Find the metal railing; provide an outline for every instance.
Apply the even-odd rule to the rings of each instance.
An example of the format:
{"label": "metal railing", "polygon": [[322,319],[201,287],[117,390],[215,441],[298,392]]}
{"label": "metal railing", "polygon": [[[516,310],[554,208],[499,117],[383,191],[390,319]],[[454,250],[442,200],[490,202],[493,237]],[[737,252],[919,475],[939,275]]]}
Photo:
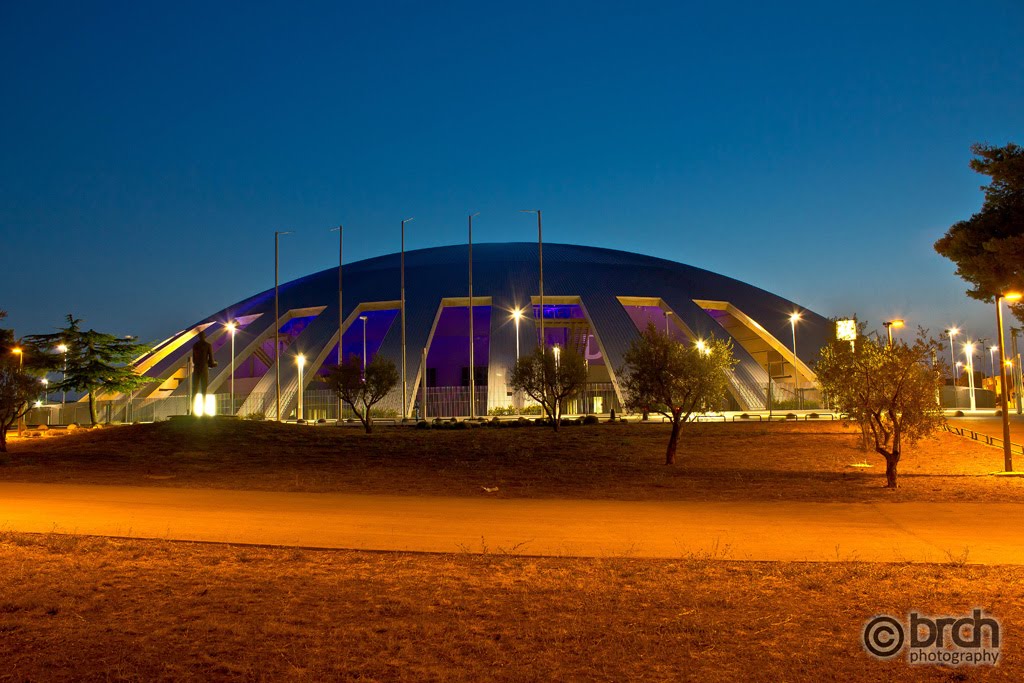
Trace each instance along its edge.
{"label": "metal railing", "polygon": [[[982,433],[977,432],[964,427],[956,426],[952,426],[947,423],[943,423],[942,427],[946,431],[962,437],[970,439],[984,444],[1002,449],[1004,442],[1001,438]],[[1024,455],[1024,446],[1010,442],[1010,452]]]}

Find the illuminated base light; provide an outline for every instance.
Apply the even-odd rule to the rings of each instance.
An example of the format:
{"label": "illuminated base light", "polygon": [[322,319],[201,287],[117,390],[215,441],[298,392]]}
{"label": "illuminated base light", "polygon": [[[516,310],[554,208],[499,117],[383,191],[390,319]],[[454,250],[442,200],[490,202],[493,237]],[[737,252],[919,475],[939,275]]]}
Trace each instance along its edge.
{"label": "illuminated base light", "polygon": [[205,397],[205,407],[204,414],[208,416],[215,416],[216,412],[216,396],[208,393]]}
{"label": "illuminated base light", "polygon": [[193,415],[197,417],[201,417],[204,413],[204,408],[205,402],[203,394],[196,393],[194,400],[193,411]]}

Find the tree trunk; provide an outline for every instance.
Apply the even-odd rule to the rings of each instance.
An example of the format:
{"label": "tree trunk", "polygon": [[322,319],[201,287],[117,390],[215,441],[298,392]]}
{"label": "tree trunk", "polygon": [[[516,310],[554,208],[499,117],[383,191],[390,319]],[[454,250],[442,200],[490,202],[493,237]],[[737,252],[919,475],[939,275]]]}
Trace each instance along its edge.
{"label": "tree trunk", "polygon": [[7,431],[8,427],[5,425],[0,425],[0,453],[7,453]]}
{"label": "tree trunk", "polygon": [[97,424],[96,405],[94,392],[90,391],[88,395],[89,401],[89,407],[91,424],[93,425]]}
{"label": "tree trunk", "polygon": [[553,401],[549,413],[549,415],[552,421],[554,431],[558,433],[559,427],[560,418],[559,411],[559,405],[558,401]]}
{"label": "tree trunk", "polygon": [[364,401],[364,408],[362,412],[359,416],[364,426],[365,432],[367,434],[371,434],[373,429],[372,417],[370,415],[370,408]]}
{"label": "tree trunk", "polygon": [[876,451],[882,455],[886,461],[886,476],[888,488],[898,488],[897,477],[897,468],[900,458],[900,451],[895,448],[890,452],[880,447],[876,447]]}
{"label": "tree trunk", "polygon": [[897,479],[897,473],[898,457],[887,457],[886,462],[886,468],[887,488],[898,488]]}
{"label": "tree trunk", "polygon": [[675,461],[675,456],[677,448],[681,423],[679,419],[679,415],[673,415],[672,430],[666,453],[665,465],[673,465]]}

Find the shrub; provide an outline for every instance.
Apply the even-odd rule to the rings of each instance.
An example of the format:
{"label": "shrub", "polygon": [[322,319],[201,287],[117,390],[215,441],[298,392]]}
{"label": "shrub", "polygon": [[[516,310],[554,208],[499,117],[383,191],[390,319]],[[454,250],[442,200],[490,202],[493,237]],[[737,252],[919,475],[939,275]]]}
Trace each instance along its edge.
{"label": "shrub", "polygon": [[416,425],[416,429],[425,430],[430,430],[430,424],[424,420],[420,420]]}
{"label": "shrub", "polygon": [[586,425],[590,425],[599,424],[600,421],[598,417],[594,415],[588,415],[583,418],[582,424]]}
{"label": "shrub", "polygon": [[252,421],[264,421],[266,417],[264,412],[260,411],[252,412],[247,414],[244,419]]}

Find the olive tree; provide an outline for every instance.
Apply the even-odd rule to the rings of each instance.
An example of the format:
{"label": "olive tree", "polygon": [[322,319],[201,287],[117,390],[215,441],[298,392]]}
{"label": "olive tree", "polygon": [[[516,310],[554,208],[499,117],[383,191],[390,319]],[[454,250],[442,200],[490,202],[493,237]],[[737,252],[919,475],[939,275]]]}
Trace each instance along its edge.
{"label": "olive tree", "polygon": [[920,330],[912,344],[899,341],[891,345],[876,337],[869,337],[859,333],[854,341],[833,340],[822,349],[815,369],[821,388],[834,408],[845,413],[872,437],[875,451],[885,458],[887,487],[896,488],[898,469],[904,443],[912,444],[929,435],[942,424],[944,418],[939,403],[939,389],[941,385],[941,368],[933,367],[930,362],[940,343],[928,338],[925,331]]}
{"label": "olive tree", "polygon": [[652,323],[633,341],[624,356],[624,365],[620,372],[620,381],[625,393],[627,407],[633,410],[644,409],[660,413],[671,420],[672,430],[666,453],[665,465],[674,465],[681,425],[696,413],[719,409],[726,396],[729,372],[736,362],[733,356],[731,342],[713,338],[692,344],[680,342],[660,332]]}
{"label": "olive tree", "polygon": [[[24,363],[24,359],[14,352],[18,347],[15,341],[13,331],[0,329],[0,383],[0,452],[7,452],[6,439],[7,433],[30,409],[33,399],[39,394],[40,378],[32,369],[31,358],[27,368]],[[6,317],[6,313],[0,310],[0,319]]]}
{"label": "olive tree", "polygon": [[366,365],[364,374],[362,357],[353,354],[340,365],[334,366],[324,380],[328,387],[337,395],[340,400],[349,405],[361,422],[367,434],[371,433],[373,428],[372,407],[384,398],[398,383],[400,379],[398,370],[394,362],[378,354]]}
{"label": "olive tree", "polygon": [[570,348],[558,349],[537,347],[533,352],[518,359],[511,375],[511,385],[515,390],[524,392],[540,404],[551,422],[555,431],[559,429],[562,401],[582,390],[587,378],[587,365],[582,355]]}

